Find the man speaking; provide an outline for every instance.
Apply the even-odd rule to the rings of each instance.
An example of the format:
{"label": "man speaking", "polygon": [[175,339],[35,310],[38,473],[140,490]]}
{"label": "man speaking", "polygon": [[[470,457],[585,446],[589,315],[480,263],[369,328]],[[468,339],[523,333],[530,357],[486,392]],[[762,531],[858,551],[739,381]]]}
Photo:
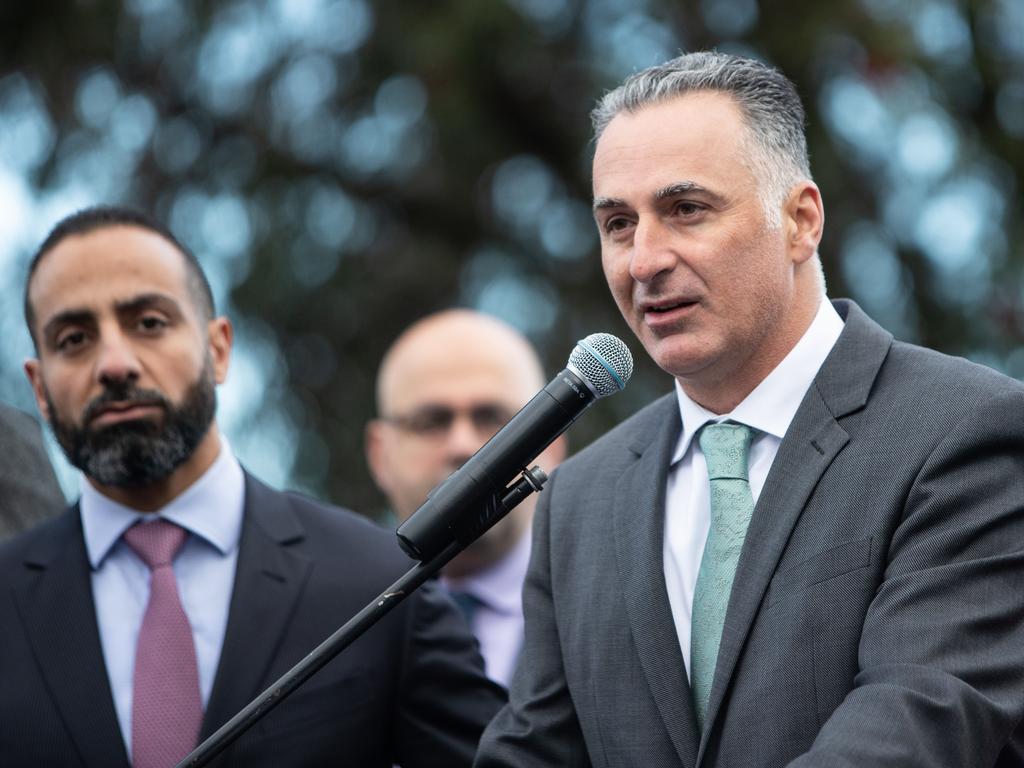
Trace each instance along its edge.
{"label": "man speaking", "polygon": [[827,301],[817,252],[824,221],[822,198],[809,173],[802,106],[791,82],[756,60],[697,52],[638,73],[603,98],[595,110],[594,207],[606,277],[618,307],[651,358],[675,380],[675,392],[653,403],[557,470],[537,506],[532,559],[524,589],[526,639],[508,704],[485,731],[476,766],[591,766],[1018,766],[1024,759],[1019,723],[1024,712],[1024,386],[979,366],[895,341],[850,301]]}

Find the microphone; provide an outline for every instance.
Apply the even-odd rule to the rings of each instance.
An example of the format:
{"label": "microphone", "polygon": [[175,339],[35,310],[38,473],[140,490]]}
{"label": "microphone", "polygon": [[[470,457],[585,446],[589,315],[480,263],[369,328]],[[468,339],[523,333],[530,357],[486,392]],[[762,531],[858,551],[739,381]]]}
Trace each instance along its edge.
{"label": "microphone", "polygon": [[[570,355],[567,366],[464,464],[431,492],[424,503],[396,530],[401,548],[414,559],[424,561],[432,559],[454,540],[467,546],[532,490],[539,490],[547,476],[537,468],[527,471],[526,466],[572,424],[578,416],[598,399],[622,390],[632,374],[633,362],[629,350],[620,339],[608,333],[595,333],[578,342]],[[518,475],[524,475],[514,487],[507,487]]]}
{"label": "microphone", "polygon": [[177,764],[177,768],[204,766],[385,615],[530,493],[539,488],[547,478],[539,468],[525,469],[525,465],[552,443],[587,407],[600,398],[623,389],[632,374],[633,360],[624,343],[611,334],[597,333],[578,342],[563,370],[460,468],[429,494],[425,503],[397,530],[399,542],[408,555],[420,561]]}

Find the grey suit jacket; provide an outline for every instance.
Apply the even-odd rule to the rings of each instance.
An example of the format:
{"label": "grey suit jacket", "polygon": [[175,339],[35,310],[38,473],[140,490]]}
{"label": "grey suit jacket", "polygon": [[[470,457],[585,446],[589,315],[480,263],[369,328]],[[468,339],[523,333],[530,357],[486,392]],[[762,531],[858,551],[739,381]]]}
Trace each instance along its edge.
{"label": "grey suit jacket", "polygon": [[704,733],[697,730],[687,678],[665,588],[662,553],[666,475],[680,426],[674,394],[655,402],[560,468],[542,495],[535,520],[533,559],[524,589],[525,645],[508,703],[486,730],[475,766],[573,766],[799,766],[1024,766],[1020,723],[1024,709],[1024,385],[979,366],[894,341],[850,302],[835,302],[846,327],[798,409],[759,497],[743,548],[727,613]]}
{"label": "grey suit jacket", "polygon": [[45,450],[39,425],[30,415],[0,403],[0,539],[6,538],[60,512],[67,505]]}

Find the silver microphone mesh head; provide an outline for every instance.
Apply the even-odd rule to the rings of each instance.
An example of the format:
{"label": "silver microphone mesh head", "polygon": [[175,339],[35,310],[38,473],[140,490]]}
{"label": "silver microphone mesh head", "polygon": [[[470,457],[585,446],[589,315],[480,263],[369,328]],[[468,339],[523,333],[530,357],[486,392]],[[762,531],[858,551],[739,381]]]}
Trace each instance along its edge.
{"label": "silver microphone mesh head", "polygon": [[613,394],[623,389],[631,377],[633,370],[633,362],[631,354],[625,344],[615,336],[607,333],[595,333],[578,342],[569,357],[569,367],[581,377],[598,398]]}

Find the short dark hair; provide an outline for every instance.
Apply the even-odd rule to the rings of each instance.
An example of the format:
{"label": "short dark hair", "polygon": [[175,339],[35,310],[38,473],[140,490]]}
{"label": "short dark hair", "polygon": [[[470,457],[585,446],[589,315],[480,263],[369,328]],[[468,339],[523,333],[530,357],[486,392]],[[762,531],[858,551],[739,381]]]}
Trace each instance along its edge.
{"label": "short dark hair", "polygon": [[44,256],[69,236],[86,234],[104,228],[120,226],[133,226],[153,232],[172,244],[183,255],[188,275],[188,287],[192,300],[202,319],[209,320],[215,316],[215,303],[209,282],[196,256],[174,236],[168,228],[151,216],[139,210],[117,206],[95,206],[80,210],[62,219],[50,232],[32,257],[25,282],[24,301],[25,320],[34,343],[38,346],[33,329],[34,314],[29,297],[29,288],[35,272]]}

